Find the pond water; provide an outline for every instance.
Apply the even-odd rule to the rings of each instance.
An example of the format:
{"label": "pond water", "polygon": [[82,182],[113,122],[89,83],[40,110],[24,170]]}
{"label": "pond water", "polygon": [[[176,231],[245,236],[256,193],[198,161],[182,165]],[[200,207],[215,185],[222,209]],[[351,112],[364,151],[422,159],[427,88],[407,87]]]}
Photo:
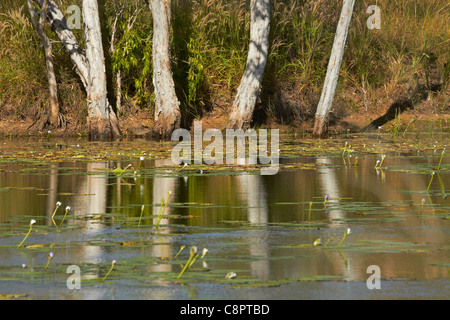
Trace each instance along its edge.
{"label": "pond water", "polygon": [[[393,140],[379,136],[349,136],[323,141],[301,139],[294,136],[282,136],[280,146],[280,165],[278,174],[262,176],[256,166],[199,165],[175,166],[169,161],[172,144],[139,140],[114,143],[95,143],[82,140],[32,139],[0,139],[0,297],[34,299],[450,299],[450,151],[442,153],[450,140],[448,135]],[[198,255],[190,268],[180,274],[190,257],[190,249],[197,246]],[[80,275],[80,289],[69,289],[76,275]],[[379,282],[369,277],[377,275],[367,269],[375,265],[381,277]],[[17,248],[29,231],[31,219],[37,220],[22,246]],[[368,277],[370,284],[380,284],[380,289],[368,289]],[[79,273],[70,272],[71,265],[78,267]],[[226,279],[229,273],[235,273],[237,277]],[[52,219],[58,200],[61,204]],[[202,257],[202,248],[209,251]]]}

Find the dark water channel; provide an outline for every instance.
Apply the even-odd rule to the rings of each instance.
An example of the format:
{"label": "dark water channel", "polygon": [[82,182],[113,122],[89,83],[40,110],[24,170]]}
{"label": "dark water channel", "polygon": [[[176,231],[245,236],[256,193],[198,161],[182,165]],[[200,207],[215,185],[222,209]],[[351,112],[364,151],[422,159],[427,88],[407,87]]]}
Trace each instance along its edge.
{"label": "dark water channel", "polygon": [[[284,158],[281,150],[280,171],[276,175],[262,176],[253,171],[229,171],[210,169],[174,170],[169,161],[146,157],[140,164],[139,157],[121,161],[94,160],[32,161],[3,157],[0,163],[0,295],[16,294],[28,299],[417,299],[449,299],[450,285],[450,158],[447,153],[442,159],[440,170],[432,176],[439,160],[439,152],[405,153],[388,153],[380,169],[373,168],[380,154],[361,154],[355,167],[353,158],[343,158],[340,153],[294,154]],[[68,289],[68,266],[80,267],[81,289]],[[178,278],[192,246],[196,246],[200,255],[193,265],[182,277]],[[380,271],[380,289],[368,289],[367,279],[373,274],[366,269],[374,264]],[[171,191],[159,229],[155,229],[162,202]],[[37,221],[21,249],[16,248],[28,232],[30,219]],[[129,164],[138,169],[137,175],[131,169],[119,175],[112,170],[118,167],[124,168]],[[112,259],[117,261],[106,280],[101,281],[110,268]],[[51,220],[57,201],[63,203]],[[237,274],[234,279],[224,279],[231,271]],[[347,229],[352,231],[338,247]],[[55,253],[45,271],[50,252]],[[66,205],[72,207],[64,218]],[[203,247],[209,251],[200,258]],[[182,246],[186,247],[175,257]]]}

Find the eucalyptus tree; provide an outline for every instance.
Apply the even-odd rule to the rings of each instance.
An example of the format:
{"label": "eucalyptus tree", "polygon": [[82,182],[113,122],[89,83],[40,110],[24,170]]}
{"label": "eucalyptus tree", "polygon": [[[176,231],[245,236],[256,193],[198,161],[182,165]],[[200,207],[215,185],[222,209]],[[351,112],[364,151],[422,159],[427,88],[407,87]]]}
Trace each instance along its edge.
{"label": "eucalyptus tree", "polygon": [[269,46],[270,16],[270,0],[251,0],[250,6],[251,10],[250,35],[250,39],[249,48],[245,71],[241,79],[233,105],[227,127],[237,129],[246,129],[250,127],[254,109],[261,90],[261,86],[264,70],[267,62]]}
{"label": "eucalyptus tree", "polygon": [[[107,85],[104,53],[103,49],[98,4],[96,0],[83,0],[83,5],[82,9],[84,26],[84,31],[86,47],[86,58],[89,63],[88,84],[86,89],[87,93],[88,120],[89,124],[89,134],[93,137],[99,137],[119,135],[119,129],[116,117],[107,98]],[[110,115],[114,114],[113,119]]]}
{"label": "eucalyptus tree", "polygon": [[347,37],[355,0],[344,0],[341,13],[336,32],[331,54],[323,87],[320,99],[315,116],[315,122],[313,132],[314,136],[322,138],[328,136],[328,128],[329,114],[332,109],[332,106],[337,85]]}

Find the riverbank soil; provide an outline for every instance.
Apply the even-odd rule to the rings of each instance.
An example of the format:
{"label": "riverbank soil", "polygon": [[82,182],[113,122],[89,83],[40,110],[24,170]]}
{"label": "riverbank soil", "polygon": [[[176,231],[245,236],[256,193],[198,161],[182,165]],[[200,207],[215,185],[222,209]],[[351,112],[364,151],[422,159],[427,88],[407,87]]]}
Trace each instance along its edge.
{"label": "riverbank soil", "polygon": [[[392,132],[396,130],[402,134],[406,132],[431,131],[450,132],[450,89],[446,88],[442,91],[426,91],[416,93],[416,99],[404,89],[388,96],[381,89],[369,98],[356,89],[350,88],[336,96],[329,127],[331,134],[347,133]],[[264,107],[264,102],[255,110],[253,127],[270,128],[293,132],[300,131],[307,135],[311,132],[314,124],[314,99],[305,95],[294,96],[292,93],[286,97],[285,103],[293,108],[292,112],[298,114],[287,123],[277,115],[269,114]],[[0,119],[0,135],[11,136],[45,135],[50,134],[57,136],[82,136],[87,135],[87,126],[85,121],[80,120],[80,116],[67,114],[65,118],[65,125],[60,128],[43,127],[39,122],[30,118],[23,118],[19,119],[12,117]],[[153,112],[136,109],[125,114],[119,115],[120,125],[124,136],[150,136],[153,125]],[[201,118],[203,131],[212,128],[223,130],[229,118],[229,110],[233,100],[231,96],[218,98],[211,102],[215,107],[204,113]]]}

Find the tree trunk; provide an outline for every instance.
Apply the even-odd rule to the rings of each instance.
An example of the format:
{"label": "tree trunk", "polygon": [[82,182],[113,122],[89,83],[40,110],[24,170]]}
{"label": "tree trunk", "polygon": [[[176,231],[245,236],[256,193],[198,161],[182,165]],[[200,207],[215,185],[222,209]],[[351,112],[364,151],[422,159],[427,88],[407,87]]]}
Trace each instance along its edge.
{"label": "tree trunk", "polygon": [[[47,12],[47,18],[52,29],[56,34],[60,40],[64,47],[64,49],[69,56],[73,64],[74,64],[76,73],[79,75],[82,82],[86,90],[88,81],[88,63],[82,49],[73,33],[67,25],[67,23],[63,13],[59,9],[53,0],[49,0],[49,9]],[[43,4],[43,0],[34,0],[41,8]]]}
{"label": "tree trunk", "polygon": [[[47,12],[49,5],[49,0],[44,0],[41,11],[39,22],[37,21],[35,12],[32,5],[31,0],[27,0],[27,4],[31,17],[31,22],[39,37],[43,46],[46,63],[47,75],[48,80],[49,84],[49,95],[50,115],[49,119],[50,123],[53,127],[59,127],[61,124],[59,110],[58,94],[57,83],[55,74],[54,69],[54,64],[52,54],[52,45],[46,33],[45,28],[45,23],[46,17],[45,12]],[[49,120],[45,120],[46,123]]]}
{"label": "tree trunk", "polygon": [[321,96],[315,116],[315,122],[313,132],[314,137],[324,138],[328,136],[328,126],[329,114],[331,110],[335,92],[337,85],[347,37],[355,0],[344,0],[340,18],[338,24],[332,50],[323,87]]}
{"label": "tree trunk", "polygon": [[171,0],[150,0],[150,7],[152,11],[153,23],[153,45],[152,49],[153,59],[153,82],[155,93],[155,124],[153,130],[154,135],[165,139],[169,138],[174,130],[180,127],[181,116],[179,107],[180,103],[176,95],[170,61],[170,24]]}
{"label": "tree trunk", "polygon": [[268,56],[270,23],[270,0],[251,0],[251,14],[250,37],[249,49],[245,71],[238,88],[227,127],[237,129],[249,129],[256,102],[260,93],[262,79]]}
{"label": "tree trunk", "polygon": [[[117,117],[109,101],[105,98],[106,104],[100,112],[91,113],[89,110],[91,104],[94,100],[90,98],[90,91],[93,86],[91,84],[91,76],[95,78],[95,72],[99,73],[100,78],[94,80],[94,82],[101,81],[102,77],[106,83],[104,60],[103,55],[100,57],[94,57],[94,69],[97,70],[92,73],[90,71],[92,64],[87,57],[89,50],[92,57],[92,52],[98,52],[98,54],[103,53],[103,47],[101,46],[101,52],[89,47],[93,42],[90,38],[97,33],[97,38],[94,44],[98,46],[98,40],[101,44],[101,36],[100,32],[96,32],[92,29],[94,21],[96,18],[99,31],[98,7],[96,1],[83,1],[83,17],[86,23],[85,13],[88,15],[89,27],[85,25],[85,31],[91,33],[85,35],[86,41],[86,57],[83,53],[82,49],[73,33],[68,26],[63,14],[53,0],[49,0],[49,8],[47,12],[47,18],[53,31],[54,31],[62,43],[66,52],[74,65],[76,73],[79,75],[88,96],[88,110],[89,134],[91,138],[96,139],[119,137],[121,134]],[[100,114],[103,116],[107,115],[106,121],[103,117],[99,120],[90,117],[95,114]],[[93,13],[89,8],[90,4],[97,6],[97,14]],[[41,8],[45,0],[34,0]],[[95,68],[96,63],[98,67],[98,61],[101,61],[103,68],[103,75],[101,74],[102,67]],[[88,6],[88,10],[84,10],[84,5]],[[93,90],[99,89],[94,86]],[[105,95],[106,93],[106,84],[105,86]]]}
{"label": "tree trunk", "polygon": [[89,61],[87,93],[88,121],[90,137],[95,139],[100,138],[112,138],[115,134],[113,126],[109,115],[113,112],[108,102],[107,95],[107,89],[106,74],[100,24],[98,5],[97,1],[89,0],[83,0],[83,14],[84,28],[86,47],[86,59]]}

